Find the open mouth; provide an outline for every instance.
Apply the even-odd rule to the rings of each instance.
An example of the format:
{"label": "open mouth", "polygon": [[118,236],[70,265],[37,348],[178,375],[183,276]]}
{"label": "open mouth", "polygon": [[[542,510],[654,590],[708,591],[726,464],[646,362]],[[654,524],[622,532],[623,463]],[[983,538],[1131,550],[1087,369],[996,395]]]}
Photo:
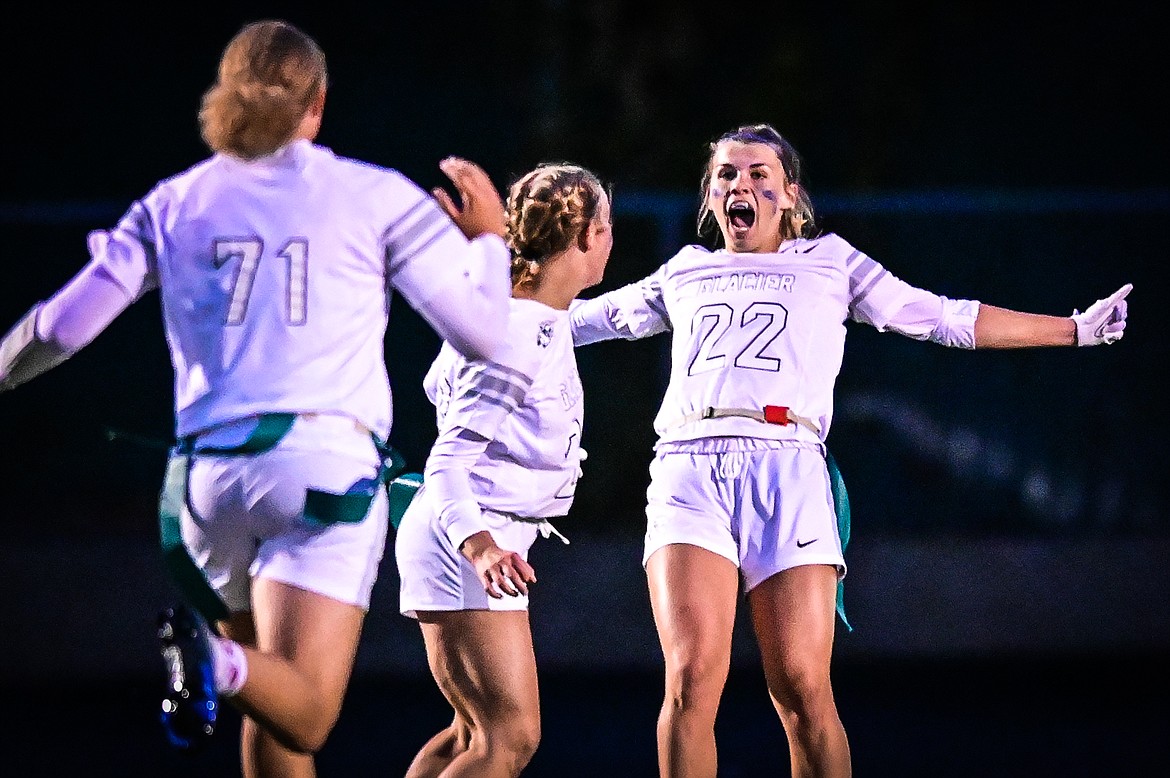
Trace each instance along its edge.
{"label": "open mouth", "polygon": [[727,212],[729,223],[733,229],[740,230],[747,230],[753,226],[756,216],[754,208],[747,201],[735,201],[729,205]]}

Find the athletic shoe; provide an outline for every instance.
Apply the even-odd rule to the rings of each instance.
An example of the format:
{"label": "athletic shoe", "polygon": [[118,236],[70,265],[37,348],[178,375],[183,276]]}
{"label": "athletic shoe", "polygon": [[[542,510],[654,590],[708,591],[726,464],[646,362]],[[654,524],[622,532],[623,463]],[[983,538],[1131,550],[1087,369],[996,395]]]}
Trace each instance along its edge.
{"label": "athletic shoe", "polygon": [[195,611],[181,605],[160,613],[158,635],[161,653],[167,668],[167,685],[162,702],[161,721],[169,742],[177,748],[190,750],[202,746],[214,733],[218,709],[210,642],[214,635],[206,621]]}

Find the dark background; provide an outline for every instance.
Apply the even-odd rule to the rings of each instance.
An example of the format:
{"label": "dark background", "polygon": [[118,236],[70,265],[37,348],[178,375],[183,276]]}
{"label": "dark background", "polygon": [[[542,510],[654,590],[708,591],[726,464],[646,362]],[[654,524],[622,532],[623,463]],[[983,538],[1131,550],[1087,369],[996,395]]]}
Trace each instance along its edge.
{"label": "dark background", "polygon": [[[855,549],[879,538],[944,550],[971,541],[1115,554],[1118,538],[1138,548],[1163,548],[1170,535],[1166,479],[1165,343],[1161,323],[1170,166],[1167,150],[1165,28],[1154,5],[1116,3],[1090,8],[989,3],[793,3],[439,2],[410,4],[207,4],[105,11],[38,6],[6,19],[0,58],[5,118],[0,123],[0,232],[4,237],[0,330],[59,288],[86,261],[85,233],[109,226],[157,181],[205,158],[194,117],[223,47],[244,21],[280,15],[317,38],[329,58],[331,85],[320,142],[343,154],[398,168],[426,187],[439,183],[438,160],[453,153],[479,161],[501,188],[540,161],[569,160],[589,166],[615,186],[615,245],[606,280],[589,295],[641,278],[694,236],[694,215],[708,140],[740,123],[770,121],[800,149],[821,228],[838,233],[906,280],[938,293],[1064,316],[1132,281],[1130,325],[1123,342],[1108,348],[974,353],[949,350],[851,324],[830,441],[853,498]],[[141,300],[71,362],[0,399],[1,542],[17,558],[23,548],[73,548],[114,538],[133,544],[153,542],[155,501],[172,420],[171,373],[154,294]],[[969,669],[969,654],[940,645],[931,660],[948,668],[932,676],[914,676],[914,661],[874,671],[909,686],[966,678],[1038,678],[1029,662],[1052,660],[1044,708],[1031,717],[1052,727],[1007,745],[996,775],[1038,758],[1036,740],[1067,769],[1027,774],[1105,774],[1106,752],[1167,756],[1133,741],[1155,714],[1141,676],[1115,677],[1118,665],[1165,674],[1151,658],[1166,655],[1165,606],[1142,595],[1166,590],[1164,566],[1155,580],[1132,580],[1132,596],[1106,603],[1112,617],[1153,620],[1164,628],[1102,651],[1071,638],[1067,651],[1019,651]],[[638,544],[667,343],[661,339],[595,345],[577,352],[586,392],[587,476],[562,530],[575,539]],[[868,774],[939,774],[878,747],[901,715],[913,727],[968,734],[970,753],[985,753],[971,732],[1019,724],[1000,720],[1004,700],[971,701],[970,721],[928,715],[929,702],[876,686],[865,666],[842,667],[858,713],[846,721]],[[397,410],[392,442],[421,470],[435,425],[419,384],[439,341],[400,299],[386,340]],[[1069,737],[1065,688],[1090,676],[1132,693],[1110,701],[1133,714],[1116,738]],[[629,725],[645,758],[659,691],[654,674],[642,679],[645,718]],[[771,748],[784,749],[768,710],[752,708],[738,722],[768,721]],[[546,720],[545,770],[559,754],[555,722]],[[590,688],[570,666],[560,689]],[[31,618],[12,597],[6,614]],[[644,589],[630,588],[629,601],[644,606]],[[1090,708],[1104,700],[1089,690],[1080,700]],[[594,754],[628,747],[605,740]],[[905,698],[902,714],[883,708]]]}

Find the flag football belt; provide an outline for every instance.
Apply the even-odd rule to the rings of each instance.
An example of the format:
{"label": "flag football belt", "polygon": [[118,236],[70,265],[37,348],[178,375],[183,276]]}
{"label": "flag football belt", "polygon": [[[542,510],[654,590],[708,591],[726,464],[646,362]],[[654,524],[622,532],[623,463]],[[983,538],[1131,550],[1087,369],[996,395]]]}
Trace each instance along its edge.
{"label": "flag football belt", "polygon": [[721,408],[709,407],[683,416],[667,427],[672,428],[703,420],[736,417],[750,418],[760,422],[783,426],[790,424],[796,424],[804,427],[811,431],[819,437],[821,433],[819,428],[815,422],[808,418],[794,413],[786,406],[767,405],[761,410],[738,408]]}
{"label": "flag football belt", "polygon": [[[188,507],[188,484],[191,462],[194,455],[241,456],[261,454],[273,449],[290,431],[298,416],[294,413],[272,413],[259,416],[255,427],[243,443],[231,447],[199,446],[197,436],[181,437],[170,450],[159,505],[160,542],[166,568],[191,605],[213,624],[229,617],[228,609],[206,580],[201,570],[190,556],[181,536],[181,512]],[[405,462],[400,453],[371,434],[380,458],[379,470],[372,478],[359,480],[342,494],[307,488],[303,515],[307,521],[322,526],[344,523],[358,523],[364,520],[379,489],[394,481],[405,468]]]}

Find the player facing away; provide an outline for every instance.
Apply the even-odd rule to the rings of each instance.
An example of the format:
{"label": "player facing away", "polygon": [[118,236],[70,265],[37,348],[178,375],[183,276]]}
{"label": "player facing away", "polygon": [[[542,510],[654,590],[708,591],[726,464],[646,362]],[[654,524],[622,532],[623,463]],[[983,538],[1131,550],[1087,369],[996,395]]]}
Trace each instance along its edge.
{"label": "player facing away", "polygon": [[671,376],[654,426],[659,437],[650,470],[644,557],[653,612],[665,660],[665,696],[658,722],[658,751],[661,776],[715,776],[714,718],[729,668],[734,615],[741,581],[761,655],[768,692],[786,733],[793,776],[845,776],[851,773],[849,746],[829,682],[837,583],[846,572],[826,461],[825,442],[832,418],[834,384],[842,363],[847,319],[950,347],[970,349],[1090,345],[1115,342],[1124,334],[1128,285],[1071,318],[1033,314],[933,294],[907,284],[836,234],[814,235],[814,215],[796,150],[768,124],[742,126],[713,141],[703,177],[700,231],[713,219],[725,246],[715,251],[688,245],[644,280],[572,305],[571,318],[576,345],[614,338],[634,339],[671,331]]}
{"label": "player facing away", "polygon": [[184,606],[163,615],[160,646],[170,672],[162,719],[173,744],[195,747],[212,734],[220,695],[243,712],[241,767],[245,776],[314,774],[314,758],[338,717],[389,526],[382,449],[391,428],[392,402],[383,349],[391,294],[396,290],[456,349],[474,358],[493,358],[502,347],[510,294],[503,200],[485,173],[473,163],[451,158],[440,164],[461,195],[462,205],[436,199],[395,170],[338,156],[314,142],[322,121],[327,79],[325,56],[313,39],[287,22],[272,20],[247,24],[228,43],[198,117],[212,157],[155,185],[112,229],[89,234],[90,262],[49,300],[37,304],[0,343],[0,389],[11,389],[83,348],[129,305],[157,287],[175,376],[176,438],[160,508],[169,562],[187,601],[203,610],[219,631],[214,635],[198,611]]}
{"label": "player facing away", "polygon": [[568,513],[580,471],[583,400],[568,318],[568,307],[581,291],[600,282],[613,244],[609,196],[595,175],[579,166],[545,163],[518,179],[509,190],[507,240],[512,253],[513,295],[506,348],[491,359],[471,359],[445,343],[424,380],[426,392],[436,407],[438,434],[426,464],[423,485],[403,517],[396,536],[395,553],[401,581],[400,611],[420,623],[432,675],[454,710],[454,721],[424,744],[407,771],[407,778],[517,776],[533,756],[541,736],[537,675],[528,615],[528,588],[537,578],[526,557],[537,535],[558,534],[549,521]]}

